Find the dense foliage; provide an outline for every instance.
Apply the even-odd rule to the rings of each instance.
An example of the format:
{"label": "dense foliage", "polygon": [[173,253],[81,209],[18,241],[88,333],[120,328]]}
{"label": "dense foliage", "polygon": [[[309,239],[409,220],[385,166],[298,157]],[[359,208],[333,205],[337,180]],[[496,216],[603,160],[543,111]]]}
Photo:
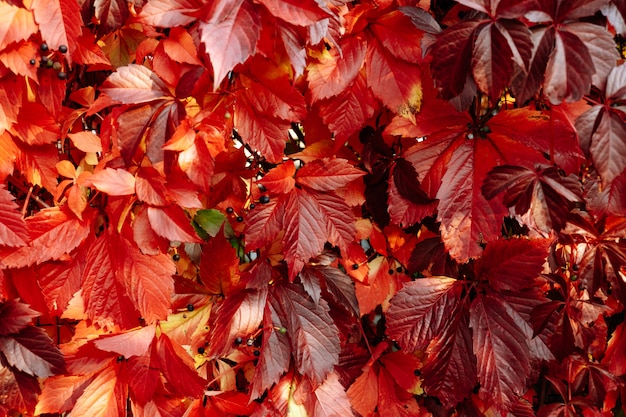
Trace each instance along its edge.
{"label": "dense foliage", "polygon": [[95,0],[0,0],[0,416],[44,414],[99,417],[264,416],[409,416],[436,415],[591,416],[620,414],[626,397],[626,123],[626,66],[621,62],[626,13],[625,0]]}

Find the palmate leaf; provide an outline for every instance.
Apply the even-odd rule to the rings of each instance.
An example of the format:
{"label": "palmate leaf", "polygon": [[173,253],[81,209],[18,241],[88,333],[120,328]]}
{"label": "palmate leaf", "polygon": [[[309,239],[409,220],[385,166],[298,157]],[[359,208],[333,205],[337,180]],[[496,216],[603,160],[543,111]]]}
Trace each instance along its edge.
{"label": "palmate leaf", "polygon": [[[250,212],[246,220],[246,250],[258,249],[270,242],[283,230],[281,240],[284,246],[284,253],[289,269],[289,276],[292,281],[308,260],[319,254],[327,241],[345,251],[353,240],[356,232],[353,216],[348,205],[343,199],[332,192],[329,185],[321,185],[321,180],[314,178],[313,174],[320,173],[319,164],[313,163],[313,167],[305,171],[302,182],[311,186],[312,190],[307,187],[293,188],[289,192],[270,199],[269,203]],[[329,184],[339,185],[346,184],[362,175],[359,171],[346,168],[341,160],[326,160],[321,163],[332,171],[342,171],[346,175],[341,175]],[[291,171],[286,172],[282,166],[267,174],[272,178],[282,178]],[[314,190],[319,188],[326,189],[326,194]],[[318,178],[324,179],[328,177],[323,175]]]}
{"label": "palmate leaf", "polygon": [[534,170],[512,166],[505,165],[493,168],[489,173],[482,186],[483,195],[488,199],[490,199],[506,190],[504,197],[504,204],[509,207],[514,207],[517,214],[522,215],[530,210],[530,214],[536,225],[540,230],[547,232],[552,229],[559,230],[564,227],[567,215],[577,202],[583,202],[581,186],[577,176],[571,175],[566,177],[561,175],[556,167],[548,167],[536,166]]}
{"label": "palmate leaf", "polygon": [[567,2],[560,0],[552,0],[544,2],[538,2],[531,13],[526,16],[532,21],[549,22],[549,26],[539,26],[533,29],[533,55],[527,74],[521,73],[513,84],[513,90],[520,101],[524,102],[533,95],[543,83],[544,93],[554,105],[564,101],[576,102],[588,92],[592,83],[600,89],[604,89],[607,76],[618,58],[612,37],[604,28],[591,23],[576,21],[581,18],[592,15],[607,2],[603,0],[584,2],[579,1]]}
{"label": "palmate leaf", "polygon": [[[482,252],[480,242],[493,240],[500,236],[501,219],[508,214],[501,202],[486,199],[481,192],[481,187],[490,169],[498,165],[502,165],[516,161],[519,165],[532,167],[545,161],[543,150],[552,147],[564,165],[569,165],[575,156],[571,154],[571,147],[575,146],[576,138],[569,126],[557,121],[552,121],[541,113],[525,109],[519,109],[499,113],[488,121],[485,128],[467,129],[473,124],[469,117],[452,109],[451,105],[434,102],[417,115],[417,122],[409,132],[416,137],[427,137],[404,152],[403,157],[412,164],[418,174],[422,188],[432,197],[439,199],[438,210],[443,240],[452,257],[462,261],[479,256]],[[444,114],[449,115],[449,119],[445,119]]]}
{"label": "palmate leaf", "polygon": [[582,147],[584,151],[589,153],[594,164],[600,176],[603,187],[607,187],[621,174],[626,170],[626,158],[624,152],[626,152],[626,129],[623,122],[624,114],[623,109],[612,106],[613,103],[618,104],[624,99],[624,94],[626,69],[626,65],[620,65],[612,70],[608,78],[605,91],[606,97],[606,103],[595,105],[576,119],[576,127],[579,133]]}
{"label": "palmate leaf", "polygon": [[[498,1],[490,2],[468,0],[460,2],[490,16],[487,20],[474,19],[453,25],[440,34],[432,49],[433,60],[432,65],[434,78],[440,83],[444,93],[444,97],[449,99],[462,94],[466,85],[468,74],[467,68],[471,66],[473,79],[480,90],[488,95],[494,104],[504,88],[508,86],[516,68],[525,73],[531,54],[532,44],[528,27],[518,19],[531,9],[533,1],[512,2],[508,1]],[[452,64],[453,71],[445,70]]]}

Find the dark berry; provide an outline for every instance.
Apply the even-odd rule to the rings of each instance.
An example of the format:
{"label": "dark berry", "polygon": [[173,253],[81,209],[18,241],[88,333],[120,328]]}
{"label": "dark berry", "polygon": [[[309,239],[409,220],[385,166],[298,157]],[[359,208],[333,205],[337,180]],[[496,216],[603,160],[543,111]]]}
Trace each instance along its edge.
{"label": "dark berry", "polygon": [[40,46],[40,50],[43,52],[47,52],[49,49],[49,45],[48,47],[47,43],[43,42]]}
{"label": "dark berry", "polygon": [[40,63],[42,66],[46,64],[48,61],[49,60],[47,56],[42,56],[40,60]]}
{"label": "dark berry", "polygon": [[232,214],[234,211],[233,207],[228,207],[227,206],[226,211],[228,214]]}
{"label": "dark berry", "polygon": [[121,355],[116,358],[116,359],[118,363],[121,362],[123,362],[125,359],[125,357]]}
{"label": "dark berry", "polygon": [[417,370],[414,370],[414,374],[415,376],[419,376],[421,375],[421,371],[419,369],[415,369]]}
{"label": "dark berry", "polygon": [[249,209],[251,210],[255,208],[256,207],[254,203],[252,203],[249,205]]}
{"label": "dark berry", "polygon": [[396,270],[396,272],[401,273],[403,272],[403,268],[401,267],[397,267]]}
{"label": "dark berry", "polygon": [[393,269],[389,269],[388,272],[389,275],[391,275],[395,272],[394,271]]}
{"label": "dark berry", "polygon": [[234,342],[236,345],[240,345],[243,341],[241,337],[237,337]]}
{"label": "dark berry", "polygon": [[236,219],[236,221],[241,223],[241,222],[245,221],[244,220],[242,216],[237,216]]}
{"label": "dark berry", "polygon": [[261,356],[260,355],[260,351],[258,350],[254,350],[253,355],[257,357]]}
{"label": "dark berry", "polygon": [[578,268],[579,270],[578,264],[573,264],[572,266],[572,270],[574,271],[578,271]]}
{"label": "dark berry", "polygon": [[31,65],[36,65],[36,60],[33,58],[29,60],[30,64]]}
{"label": "dark berry", "polygon": [[61,80],[65,80],[67,77],[67,73],[66,73],[62,71],[57,73],[57,78]]}
{"label": "dark berry", "polygon": [[175,262],[179,261],[181,257],[180,258],[180,254],[176,253],[172,256],[172,258]]}
{"label": "dark berry", "polygon": [[66,45],[60,45],[58,49],[60,53],[64,54],[67,53],[68,49]]}
{"label": "dark berry", "polygon": [[198,353],[200,354],[204,354],[205,350],[204,347],[199,347],[198,349]]}
{"label": "dark berry", "polygon": [[186,307],[189,312],[195,311],[194,310],[194,305],[192,304],[188,304],[187,307]]}
{"label": "dark berry", "polygon": [[356,263],[352,265],[352,269],[355,270],[359,269],[359,264],[356,264]]}
{"label": "dark berry", "polygon": [[270,202],[270,197],[266,195],[264,195],[260,197],[259,202],[262,204],[266,204]]}
{"label": "dark berry", "polygon": [[56,71],[60,71],[62,68],[62,64],[59,62],[55,62],[52,64],[52,68]]}

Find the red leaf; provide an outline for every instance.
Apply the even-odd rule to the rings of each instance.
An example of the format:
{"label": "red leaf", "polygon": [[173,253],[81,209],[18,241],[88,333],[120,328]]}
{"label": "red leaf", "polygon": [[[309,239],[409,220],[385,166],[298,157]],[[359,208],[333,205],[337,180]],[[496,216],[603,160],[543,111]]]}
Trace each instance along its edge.
{"label": "red leaf", "polygon": [[291,357],[291,349],[289,337],[274,330],[274,326],[286,328],[286,316],[282,315],[284,312],[279,300],[271,292],[264,310],[263,327],[270,330],[264,334],[259,361],[256,367],[253,380],[251,381],[250,398],[255,399],[262,396],[265,390],[271,388],[289,368]]}
{"label": "red leaf", "polygon": [[1,261],[8,267],[17,268],[41,263],[45,261],[59,259],[63,254],[68,253],[76,247],[86,238],[90,231],[90,220],[81,221],[71,214],[67,208],[51,208],[42,210],[25,221],[31,237],[28,246],[23,246],[7,254]]}
{"label": "red leaf", "polygon": [[172,96],[167,87],[161,79],[153,72],[149,69],[141,65],[131,64],[130,65],[118,68],[116,72],[110,75],[102,85],[100,90],[114,100],[127,104],[132,104],[145,103],[165,98]]}
{"label": "red leaf", "polygon": [[316,384],[321,384],[332,370],[334,365],[338,364],[339,346],[339,340],[337,328],[329,314],[329,307],[324,299],[320,299],[319,304],[315,304],[298,284],[287,284],[274,287],[274,292],[279,302],[275,308],[280,309],[279,315],[285,318],[286,326],[294,357],[296,369],[303,375],[308,376]]}
{"label": "red leaf", "polygon": [[68,49],[69,53],[66,58],[71,64],[71,55],[76,48],[76,44],[75,40],[82,32],[82,28],[83,24],[80,12],[80,6],[76,0],[33,0],[31,7],[32,7],[35,19],[37,21],[42,37],[51,49],[58,50],[61,45],[65,45]]}
{"label": "red leaf", "polygon": [[336,373],[332,372],[328,376],[324,382],[314,390],[314,394],[316,399],[315,408],[315,416],[326,417],[340,417],[352,415],[352,411],[349,399],[343,386],[340,382]]}
{"label": "red leaf", "polygon": [[263,116],[259,114],[247,103],[243,100],[238,100],[235,105],[234,124],[239,134],[243,140],[261,153],[268,161],[276,163],[282,161],[285,146],[289,127],[288,123],[276,118]]}
{"label": "red leaf", "polygon": [[209,356],[214,357],[224,357],[229,354],[233,348],[235,339],[238,337],[245,338],[256,331],[262,319],[265,307],[267,294],[267,289],[261,290],[253,290],[237,291],[226,297],[211,316],[212,328],[209,352]]}
{"label": "red leaf", "polygon": [[157,339],[155,351],[158,356],[158,363],[161,371],[174,390],[182,395],[195,397],[202,394],[206,385],[206,381],[198,375],[195,369],[194,362],[187,352],[180,346],[171,342],[171,341],[165,334],[161,334],[161,336]]}
{"label": "red leaf", "polygon": [[320,100],[336,96],[340,94],[350,86],[357,76],[363,64],[366,52],[366,43],[362,37],[356,36],[344,37],[339,41],[339,45],[329,51],[324,50],[319,58],[319,63],[313,63],[309,64],[307,76],[308,81],[313,103]]}
{"label": "red leaf", "polygon": [[44,381],[42,394],[39,396],[35,412],[37,414],[62,412],[71,410],[74,406],[77,400],[94,379],[94,375],[81,375],[77,376],[71,375],[62,375],[48,378]]}
{"label": "red leaf", "polygon": [[582,202],[582,196],[579,179],[575,174],[565,177],[560,174],[557,168],[536,166],[534,171],[523,168],[504,165],[492,169],[483,183],[482,190],[484,196],[489,200],[506,189],[507,191],[504,195],[504,204],[509,207],[514,207],[517,214],[522,215],[530,210],[532,218],[540,230],[547,232],[552,229],[559,230],[564,226],[568,214],[573,207],[575,202]]}
{"label": "red leaf", "polygon": [[98,349],[108,352],[112,352],[123,356],[129,358],[136,356],[143,356],[147,354],[152,343],[155,337],[155,326],[147,326],[139,329],[112,335],[104,335],[100,337],[93,342]]}
{"label": "red leaf", "polygon": [[18,333],[28,325],[32,320],[32,319],[41,315],[40,313],[29,308],[28,304],[23,303],[18,300],[8,300],[5,302],[0,302],[0,336],[5,336],[14,333]]}
{"label": "red leaf", "polygon": [[476,360],[472,350],[472,335],[469,328],[469,316],[467,308],[462,306],[452,315],[439,336],[432,341],[427,351],[429,355],[422,369],[423,384],[428,394],[438,397],[445,408],[454,407],[465,398],[469,397],[471,391],[476,384],[477,375]]}
{"label": "red leaf", "polygon": [[337,140],[344,140],[361,128],[368,119],[372,117],[379,106],[374,97],[369,93],[364,76],[361,72],[350,85],[349,83],[349,88],[345,90],[337,96],[329,100],[325,100],[319,103],[320,114],[324,122],[335,135]]}
{"label": "red leaf", "polygon": [[296,181],[299,184],[315,190],[324,192],[336,190],[365,175],[366,173],[356,168],[345,159],[336,158],[332,159],[315,160],[307,163],[297,172]]}
{"label": "red leaf", "polygon": [[4,2],[0,4],[0,50],[3,50],[12,43],[27,39],[33,34],[37,32],[37,26],[34,21],[32,13],[24,8],[18,7],[7,2]]}
{"label": "red leaf", "polygon": [[38,378],[32,376],[18,370],[0,365],[0,386],[3,390],[3,400],[0,404],[0,412],[4,415],[10,415],[15,412],[27,413],[34,414],[35,408],[39,400],[38,396],[41,392]]}
{"label": "red leaf", "polygon": [[114,196],[130,195],[135,193],[135,177],[130,173],[124,169],[113,169],[108,167],[101,170],[97,171],[92,175],[84,177],[79,181],[79,185],[89,187],[93,187],[104,193]]}
{"label": "red leaf", "polygon": [[259,3],[265,5],[272,15],[281,19],[288,23],[303,26],[308,26],[318,22],[318,21],[329,17],[330,13],[321,8],[321,4],[314,0],[306,0],[302,1],[296,0],[259,0]]}
{"label": "red leaf", "polygon": [[490,286],[497,290],[519,290],[532,286],[534,278],[538,276],[543,269],[543,265],[548,255],[548,250],[552,243],[552,239],[523,239],[498,240],[488,243],[478,266],[478,275],[483,279],[489,280]]}
{"label": "red leaf", "polygon": [[0,245],[12,247],[19,247],[27,245],[29,238],[28,231],[25,223],[19,211],[19,207],[15,204],[13,195],[7,191],[4,185],[0,185],[0,213],[3,213],[0,217]]}
{"label": "red leaf", "polygon": [[321,216],[318,201],[310,194],[296,188],[293,192],[286,196],[285,201],[284,237],[285,251],[285,255],[290,271],[290,280],[294,280],[295,276],[310,259],[320,253],[327,239],[325,231],[327,230],[325,219]]}
{"label": "red leaf", "polygon": [[385,50],[376,42],[370,42],[366,56],[367,83],[377,97],[392,111],[404,117],[410,117],[421,108],[422,97],[421,78],[421,71],[419,66],[407,63],[394,57]]}
{"label": "red leaf", "polygon": [[113,417],[118,416],[125,411],[125,400],[121,403],[119,396],[118,387],[119,379],[113,366],[108,366],[95,377],[77,400],[71,412],[78,415],[87,415],[95,417]]}
{"label": "red leaf", "polygon": [[440,85],[444,99],[450,99],[463,93],[468,76],[467,70],[471,65],[471,58],[473,46],[472,39],[473,33],[481,22],[474,20],[469,20],[450,27],[441,33],[433,47],[431,53],[433,58],[431,68],[433,73],[433,77]]}
{"label": "red leaf", "polygon": [[487,296],[478,298],[473,301],[470,312],[470,326],[473,332],[473,348],[477,359],[478,377],[481,384],[481,392],[488,401],[503,411],[510,409],[518,397],[524,393],[530,369],[527,338],[519,324],[515,320],[507,311],[509,307],[496,298]]}
{"label": "red leaf", "polygon": [[460,299],[463,283],[452,278],[442,277],[423,278],[407,283],[390,301],[391,305],[386,316],[389,336],[393,338],[407,351],[423,350],[433,338],[439,337],[446,326],[451,315]]}
{"label": "red leaf", "polygon": [[282,164],[272,169],[259,181],[269,192],[279,194],[285,194],[290,192],[295,186],[295,179],[293,178],[296,172],[296,167],[292,159],[286,161]]}
{"label": "red leaf", "polygon": [[138,19],[144,23],[160,27],[166,27],[170,28],[178,26],[184,26],[194,21],[193,13],[202,7],[202,2],[199,0],[154,0],[147,3],[142,9]]}
{"label": "red leaf", "polygon": [[96,0],[94,3],[94,7],[95,15],[99,22],[98,29],[99,33],[108,33],[119,28],[129,16],[129,11],[127,3],[123,0]]}
{"label": "red leaf", "polygon": [[94,133],[85,131],[74,133],[69,133],[68,136],[72,141],[73,144],[80,150],[84,152],[102,152],[102,143],[100,137]]}
{"label": "red leaf", "polygon": [[256,59],[249,64],[252,66],[254,79],[243,76],[240,78],[242,86],[244,87],[244,94],[247,100],[257,113],[270,117],[275,117],[287,121],[299,121],[305,117],[307,113],[305,101],[302,95],[293,85],[289,78],[285,76],[278,78],[269,78],[267,74],[272,74],[280,70],[276,66],[264,60]]}
{"label": "red leaf", "polygon": [[65,362],[61,353],[43,329],[29,326],[24,328],[18,333],[7,336],[0,337],[0,350],[10,365],[30,375],[36,376],[44,378],[56,374],[65,372]]}
{"label": "red leaf", "polygon": [[135,308],[139,311],[148,323],[152,323],[167,316],[173,285],[172,276],[176,270],[168,256],[161,254],[154,256],[143,255],[140,250],[124,238],[107,232],[94,241],[87,254],[86,268],[83,273],[83,281],[82,294],[85,300],[85,309],[90,318],[105,325],[116,324],[123,328],[134,327],[137,323]]}
{"label": "red leaf", "polygon": [[201,243],[202,241],[195,232],[191,224],[191,220],[187,216],[184,210],[177,206],[168,206],[164,207],[149,207],[147,210],[149,220],[153,230],[159,235],[171,241],[188,242]]}
{"label": "red leaf", "polygon": [[258,14],[254,7],[246,0],[238,0],[232,4],[228,4],[229,0],[223,0],[217,4],[213,5],[213,11],[220,11],[210,15],[210,21],[200,23],[201,39],[210,58],[214,73],[214,89],[216,90],[229,71],[233,69],[236,65],[244,62],[255,52],[261,26]]}

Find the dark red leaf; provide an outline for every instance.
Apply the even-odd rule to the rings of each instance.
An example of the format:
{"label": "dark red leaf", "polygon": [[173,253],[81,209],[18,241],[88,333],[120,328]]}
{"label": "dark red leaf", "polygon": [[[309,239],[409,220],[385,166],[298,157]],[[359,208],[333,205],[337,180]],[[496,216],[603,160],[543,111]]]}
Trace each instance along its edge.
{"label": "dark red leaf", "polygon": [[32,321],[32,319],[41,315],[42,314],[32,309],[26,304],[23,303],[18,300],[8,300],[4,302],[0,302],[0,336],[5,336],[11,334],[20,332],[23,329]]}
{"label": "dark red leaf", "polygon": [[387,312],[387,331],[390,337],[394,338],[402,348],[408,351],[424,350],[432,339],[440,336],[460,299],[463,283],[452,278],[442,277],[433,277],[420,279],[406,284],[390,301],[391,306]]}
{"label": "dark red leaf", "polygon": [[502,410],[510,410],[516,400],[517,396],[521,396],[525,391],[526,381],[530,371],[530,359],[528,351],[528,339],[521,326],[509,312],[510,307],[497,298],[488,296],[478,298],[473,301],[470,311],[470,324],[473,334],[473,349],[476,355],[477,361],[478,378],[481,384],[481,392],[485,400]]}
{"label": "dark red leaf", "polygon": [[302,374],[311,378],[314,383],[321,384],[332,370],[333,366],[337,365],[339,352],[339,340],[337,328],[329,314],[329,308],[327,302],[323,299],[316,305],[298,284],[287,284],[274,287],[274,292],[279,304],[272,306],[277,309],[278,315],[284,317],[288,335],[294,357],[296,369]]}
{"label": "dark red leaf", "polygon": [[9,365],[30,375],[36,376],[44,378],[56,374],[65,373],[65,362],[62,354],[44,330],[36,327],[29,326],[22,329],[17,333],[0,337],[0,349]]}

